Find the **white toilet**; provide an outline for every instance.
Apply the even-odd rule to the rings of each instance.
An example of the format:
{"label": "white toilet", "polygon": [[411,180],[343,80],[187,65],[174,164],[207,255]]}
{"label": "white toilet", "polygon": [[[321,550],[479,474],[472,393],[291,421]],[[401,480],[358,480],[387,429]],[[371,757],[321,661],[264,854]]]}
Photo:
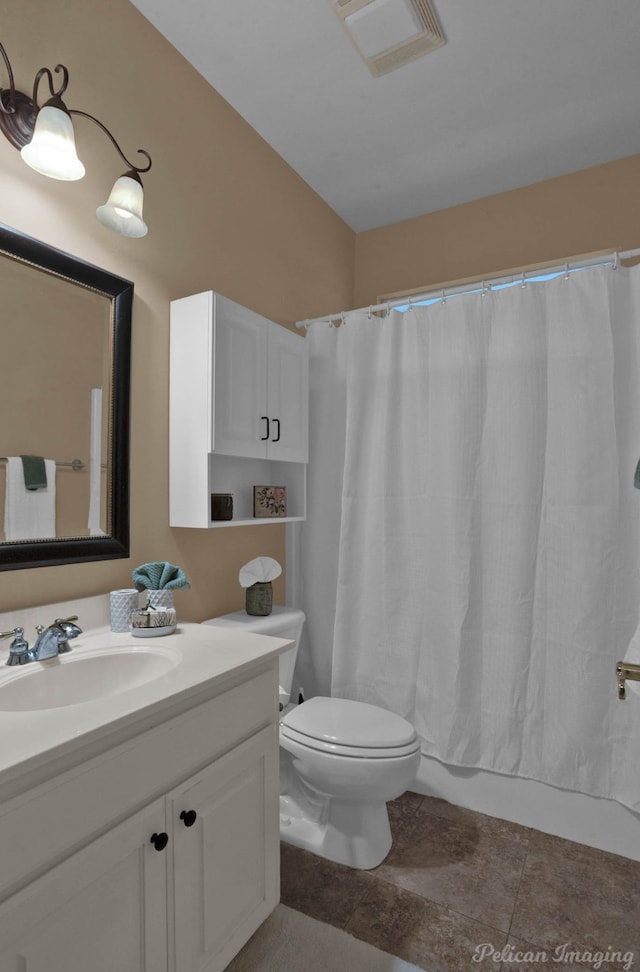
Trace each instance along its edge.
{"label": "white toilet", "polygon": [[296,657],[305,617],[301,611],[274,605],[271,616],[253,617],[242,611],[209,620],[204,623],[291,639],[297,646],[281,655],[279,661],[280,702],[283,708],[280,724],[280,833],[283,840],[311,851],[325,858],[357,868],[368,869],[375,867],[387,856],[392,842],[386,803],[402,794],[415,778],[420,759],[419,741],[413,727],[402,718],[380,707],[345,699],[314,697],[299,705],[289,703]]}

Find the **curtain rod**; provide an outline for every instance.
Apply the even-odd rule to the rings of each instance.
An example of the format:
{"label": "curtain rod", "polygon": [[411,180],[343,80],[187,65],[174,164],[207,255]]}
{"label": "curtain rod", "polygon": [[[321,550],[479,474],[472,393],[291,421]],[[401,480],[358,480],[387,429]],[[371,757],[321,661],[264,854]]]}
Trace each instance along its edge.
{"label": "curtain rod", "polygon": [[611,264],[615,267],[622,260],[640,256],[640,248],[620,252],[609,251],[587,254],[561,261],[531,265],[506,271],[494,276],[465,278],[461,280],[433,286],[421,292],[413,292],[391,297],[374,305],[339,312],[297,322],[296,328],[306,328],[315,323],[330,323],[335,320],[341,320],[349,313],[366,313],[370,315],[380,311],[389,311],[395,307],[417,304],[427,299],[441,296],[443,300],[451,296],[474,292],[480,289],[490,290],[495,285],[515,282],[520,279],[525,282],[528,275],[539,276],[546,273],[572,272],[589,267]]}

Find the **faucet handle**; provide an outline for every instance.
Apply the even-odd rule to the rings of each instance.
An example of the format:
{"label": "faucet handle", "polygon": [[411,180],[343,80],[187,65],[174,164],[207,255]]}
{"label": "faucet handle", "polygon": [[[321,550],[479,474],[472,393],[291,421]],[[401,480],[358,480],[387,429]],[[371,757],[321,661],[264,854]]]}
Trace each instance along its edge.
{"label": "faucet handle", "polygon": [[[64,625],[70,624],[78,620],[78,615],[74,615],[67,618],[56,618],[49,627],[57,627],[64,631]],[[45,629],[45,625],[39,624],[35,626],[35,628],[38,635],[42,633]]]}
{"label": "faucet handle", "polygon": [[28,643],[24,638],[24,629],[18,626],[12,631],[0,633],[0,638],[9,637],[13,635],[14,639],[11,644],[9,650],[9,656],[6,663],[9,666],[21,665],[33,660],[33,654],[29,649]]}
{"label": "faucet handle", "polygon": [[72,624],[78,620],[78,615],[73,615],[67,618],[56,618],[54,624],[56,626],[64,630],[66,625],[76,626]]}
{"label": "faucet handle", "polygon": [[78,616],[74,615],[64,619],[58,617],[52,626],[56,626],[63,636],[58,643],[58,653],[61,654],[71,650],[67,640],[75,638],[82,633],[82,629],[74,623],[78,620]]}

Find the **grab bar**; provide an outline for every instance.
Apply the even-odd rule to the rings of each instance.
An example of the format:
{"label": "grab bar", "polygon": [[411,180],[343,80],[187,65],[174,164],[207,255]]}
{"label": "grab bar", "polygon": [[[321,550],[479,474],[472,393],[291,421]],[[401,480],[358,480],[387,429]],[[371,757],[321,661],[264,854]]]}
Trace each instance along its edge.
{"label": "grab bar", "polygon": [[626,691],[625,680],[640,681],[640,664],[618,662],[616,665],[616,672],[618,684],[618,699],[623,700],[626,698]]}

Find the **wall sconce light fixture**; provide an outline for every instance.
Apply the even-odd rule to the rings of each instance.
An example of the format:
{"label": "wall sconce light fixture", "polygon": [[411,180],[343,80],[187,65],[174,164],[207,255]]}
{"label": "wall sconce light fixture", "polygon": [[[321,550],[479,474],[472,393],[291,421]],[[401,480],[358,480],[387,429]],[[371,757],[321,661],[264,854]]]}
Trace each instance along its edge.
{"label": "wall sconce light fixture", "polygon": [[[72,115],[83,117],[93,122],[106,134],[127,167],[127,171],[117,179],[106,203],[95,211],[101,224],[127,237],[144,237],[148,230],[143,218],[143,188],[140,174],[150,170],[152,162],[149,153],[142,149],[137,150],[146,160],[144,165],[135,165],[126,158],[116,140],[103,123],[93,116],[83,111],[67,108],[62,99],[67,87],[69,77],[67,68],[59,63],[54,70],[63,76],[59,86],[55,90],[53,74],[48,68],[41,68],[35,75],[32,98],[15,88],[13,73],[6,51],[0,42],[0,53],[4,59],[9,77],[9,88],[0,90],[0,130],[15,148],[19,149],[24,160],[30,167],[50,178],[69,181],[84,177],[85,169],[76,152]],[[38,103],[38,89],[41,79],[46,76],[51,97],[41,107]]]}

